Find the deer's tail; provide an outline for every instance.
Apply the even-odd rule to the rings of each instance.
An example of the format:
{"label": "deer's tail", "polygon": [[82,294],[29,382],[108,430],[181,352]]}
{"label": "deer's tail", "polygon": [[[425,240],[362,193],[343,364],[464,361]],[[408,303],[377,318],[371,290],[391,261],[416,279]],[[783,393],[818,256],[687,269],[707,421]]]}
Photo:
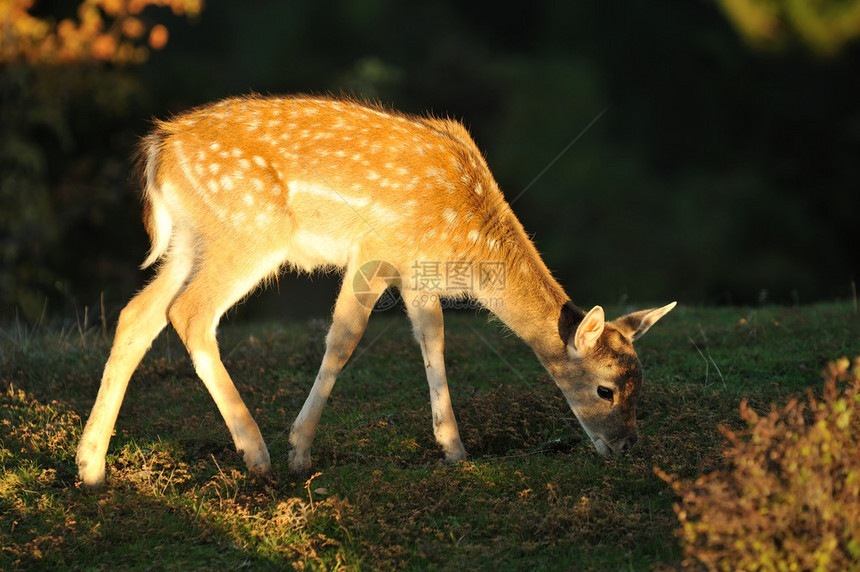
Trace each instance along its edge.
{"label": "deer's tail", "polygon": [[150,135],[144,138],[140,146],[138,161],[138,167],[143,184],[143,221],[150,240],[151,246],[148,254],[140,268],[146,268],[152,265],[164,255],[169,246],[173,232],[174,221],[157,181],[157,176],[164,135],[157,130]]}

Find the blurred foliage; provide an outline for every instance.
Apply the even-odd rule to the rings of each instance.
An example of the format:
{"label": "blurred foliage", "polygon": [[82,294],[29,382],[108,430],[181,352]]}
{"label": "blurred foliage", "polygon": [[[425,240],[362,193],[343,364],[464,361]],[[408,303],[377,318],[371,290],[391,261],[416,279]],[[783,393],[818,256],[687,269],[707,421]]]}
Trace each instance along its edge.
{"label": "blurred foliage", "polygon": [[[127,153],[134,136],[117,128],[131,113],[143,113],[144,90],[140,80],[123,65],[143,63],[150,55],[143,43],[160,50],[167,42],[167,28],[161,24],[150,25],[148,6],[169,6],[176,15],[198,15],[202,0],[86,0],[77,6],[77,19],[34,16],[32,0],[1,0],[0,5],[0,52],[2,108],[0,112],[0,237],[0,300],[20,308],[28,319],[39,316],[47,300],[71,296],[69,278],[97,274],[98,254],[89,250],[109,251],[98,238],[90,242],[95,229],[109,227],[109,214],[132,195],[126,185]],[[112,147],[118,144],[125,152],[118,157]],[[123,235],[115,231],[101,237]]]}
{"label": "blurred foliage", "polygon": [[[860,48],[844,41],[830,59],[794,40],[773,51],[750,50],[716,2],[622,1],[611,10],[596,0],[572,3],[538,2],[503,11],[485,0],[403,4],[391,0],[210,2],[197,19],[190,3],[175,12],[152,5],[135,13],[133,1],[117,2],[83,2],[103,19],[97,34],[116,34],[117,58],[107,62],[95,56],[93,36],[74,64],[37,64],[22,55],[2,65],[0,232],[0,315],[38,317],[44,304],[61,314],[97,304],[101,291],[112,314],[146,278],[135,269],[147,247],[128,160],[150,120],[229,95],[248,93],[350,93],[414,113],[430,112],[464,120],[515,210],[571,296],[581,304],[674,299],[710,303],[794,303],[848,296],[860,270],[856,233],[860,171]],[[70,19],[76,33],[89,28],[76,3],[46,0],[25,11],[56,35],[62,22]],[[150,50],[150,37],[159,24],[170,30],[169,50]],[[300,305],[326,313],[331,289],[316,281],[322,300]],[[290,281],[282,280],[279,287],[288,308]],[[141,49],[147,49],[148,60],[131,65]],[[137,24],[116,24],[126,16]]]}
{"label": "blurred foliage", "polygon": [[168,39],[168,29],[161,24],[149,25],[142,13],[148,6],[168,6],[176,15],[198,16],[202,8],[202,0],[85,0],[77,6],[76,18],[63,18],[57,24],[54,18],[44,18],[31,15],[35,0],[1,0],[0,5],[0,28],[4,32],[0,40],[0,63],[24,61],[31,65],[56,64],[71,64],[95,61],[122,63],[143,63],[148,57],[148,49],[140,44],[145,41],[153,49],[163,49]]}
{"label": "blurred foliage", "polygon": [[721,6],[745,40],[757,48],[768,49],[784,49],[793,43],[800,43],[819,55],[832,56],[838,53],[851,41],[860,36],[860,1],[856,0],[718,0]]}
{"label": "blurred foliage", "polygon": [[844,358],[828,366],[824,394],[820,400],[810,396],[808,409],[793,399],[783,408],[773,407],[767,416],[759,416],[743,401],[740,415],[749,424],[747,429],[737,432],[724,428],[723,432],[731,446],[724,452],[732,468],[701,476],[693,482],[679,480],[657,471],[681,497],[681,503],[674,507],[682,526],[680,533],[685,543],[686,565],[694,567],[698,564],[710,570],[855,570],[860,559],[860,453],[855,438],[860,430],[860,357],[852,363]]}
{"label": "blurred foliage", "polygon": [[119,70],[107,70],[94,66],[61,67],[52,69],[10,66],[4,70],[2,81],[4,103],[0,116],[3,128],[0,137],[0,292],[5,302],[11,302],[29,318],[38,317],[46,301],[66,298],[70,294],[69,277],[86,275],[90,261],[99,257],[99,249],[110,249],[98,240],[91,242],[88,235],[107,224],[111,212],[120,203],[134,204],[132,189],[126,187],[127,157],[117,155],[111,147],[119,142],[126,150],[132,141],[128,133],[118,132],[101,141],[97,138],[113,130],[112,122],[131,109],[141,109],[141,86],[135,77]]}

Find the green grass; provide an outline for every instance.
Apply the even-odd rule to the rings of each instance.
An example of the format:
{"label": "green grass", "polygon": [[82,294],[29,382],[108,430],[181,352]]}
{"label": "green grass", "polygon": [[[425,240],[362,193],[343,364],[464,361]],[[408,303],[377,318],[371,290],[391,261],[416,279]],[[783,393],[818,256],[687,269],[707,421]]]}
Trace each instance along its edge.
{"label": "green grass", "polygon": [[267,439],[274,464],[274,480],[250,479],[214,406],[174,333],[161,335],[133,378],[108,452],[108,487],[97,491],[83,490],[75,480],[74,453],[110,344],[101,330],[54,331],[16,326],[0,331],[0,569],[48,568],[125,569],[455,569],[649,569],[678,567],[681,557],[671,489],[653,474],[654,467],[689,478],[722,465],[719,424],[739,425],[738,404],[745,396],[760,410],[821,385],[820,370],[833,358],[860,354],[860,318],[849,304],[826,304],[797,308],[723,309],[677,308],[637,343],[647,380],[639,408],[640,443],[627,458],[599,459],[556,388],[527,347],[480,316],[448,315],[446,356],[453,402],[470,460],[453,467],[442,464],[432,436],[428,396],[420,355],[405,318],[393,312],[375,315],[361,345],[339,379],[313,447],[316,476],[307,482],[292,477],[286,469],[288,429],[306,396],[322,354],[325,323],[224,325],[219,335],[226,364]]}

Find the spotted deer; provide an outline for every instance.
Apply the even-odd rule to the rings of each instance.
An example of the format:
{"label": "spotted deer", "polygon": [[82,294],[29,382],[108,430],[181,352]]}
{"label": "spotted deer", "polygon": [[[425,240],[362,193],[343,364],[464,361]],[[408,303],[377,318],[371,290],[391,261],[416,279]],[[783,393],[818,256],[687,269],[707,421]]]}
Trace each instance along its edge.
{"label": "spotted deer", "polygon": [[[442,306],[438,294],[496,301],[488,308],[531,347],[553,378],[600,455],[621,454],[636,442],[635,409],[643,373],[632,344],[676,304],[637,312],[606,322],[601,306],[585,312],[576,307],[554,279],[506,201],[469,133],[458,121],[407,115],[350,100],[321,97],[240,97],[214,103],[160,122],[141,143],[139,164],[143,186],[144,220],[152,245],[143,267],[159,263],[153,280],[123,308],[96,400],[77,449],[78,474],[87,487],[104,481],[106,451],[130,377],[158,333],[170,322],[189,352],[195,371],[208,389],[251,473],[268,473],[271,459],[260,431],[220,359],[215,330],[222,315],[251,290],[286,267],[308,272],[323,268],[345,268],[319,373],[290,431],[289,469],[299,473],[309,471],[311,443],[337,376],[359,343],[376,300],[391,286],[399,288],[424,360],[429,385],[434,435],[450,463],[466,458],[452,407],[445,373]],[[473,269],[472,279],[442,285],[411,278],[422,265],[466,265]]]}

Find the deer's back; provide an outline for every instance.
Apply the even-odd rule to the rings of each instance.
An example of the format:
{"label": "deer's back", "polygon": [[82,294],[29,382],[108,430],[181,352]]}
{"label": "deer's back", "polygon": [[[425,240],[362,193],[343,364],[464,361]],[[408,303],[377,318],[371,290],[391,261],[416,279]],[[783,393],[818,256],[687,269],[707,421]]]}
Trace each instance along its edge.
{"label": "deer's back", "polygon": [[230,99],[184,113],[169,121],[159,122],[154,137],[158,139],[157,182],[166,200],[178,214],[178,222],[192,225],[202,236],[228,244],[243,243],[259,249],[282,250],[288,261],[302,268],[345,264],[351,253],[361,249],[361,256],[405,264],[415,260],[467,258],[477,250],[497,251],[505,237],[492,231],[509,210],[481,155],[465,128],[455,121],[408,116],[346,100],[319,98],[249,98]]}

